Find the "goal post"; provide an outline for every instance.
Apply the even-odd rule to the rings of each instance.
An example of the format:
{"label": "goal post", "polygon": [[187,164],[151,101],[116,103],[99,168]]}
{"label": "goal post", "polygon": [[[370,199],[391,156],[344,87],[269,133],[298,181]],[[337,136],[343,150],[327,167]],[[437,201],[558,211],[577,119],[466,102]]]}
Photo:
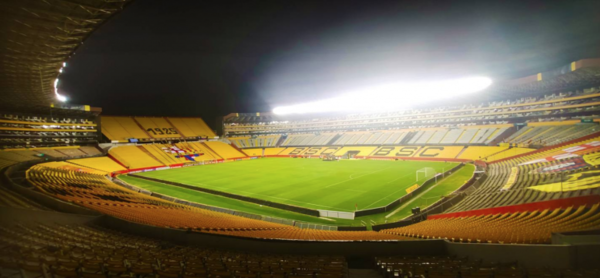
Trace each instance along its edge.
{"label": "goal post", "polygon": [[428,179],[436,176],[436,172],[434,168],[430,167],[424,167],[426,168],[422,168],[416,171],[416,180],[417,182],[420,180],[426,180]]}

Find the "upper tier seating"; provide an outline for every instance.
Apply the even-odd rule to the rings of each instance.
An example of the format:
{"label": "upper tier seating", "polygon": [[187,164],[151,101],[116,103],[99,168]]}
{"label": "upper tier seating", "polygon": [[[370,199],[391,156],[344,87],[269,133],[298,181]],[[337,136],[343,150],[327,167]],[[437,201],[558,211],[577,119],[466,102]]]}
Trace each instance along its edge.
{"label": "upper tier seating", "polygon": [[74,113],[70,116],[62,116],[58,118],[54,118],[52,112],[49,114],[6,114],[0,115],[0,149],[13,149],[35,147],[47,147],[66,146],[78,144],[97,143],[98,141],[97,126],[94,120],[96,116],[91,113]]}
{"label": "upper tier seating", "polygon": [[338,134],[330,133],[324,133],[319,135],[313,134],[290,134],[282,144],[281,146],[324,146],[329,144],[329,142]]}
{"label": "upper tier seating", "polygon": [[343,278],[348,269],[343,257],[325,256],[301,256],[257,254],[227,250],[216,250],[190,246],[183,246],[148,238],[134,236],[103,228],[79,224],[49,224],[13,223],[3,225],[0,229],[0,244],[11,247],[0,249],[0,265],[4,274],[8,277],[40,277],[45,273],[51,277],[79,277],[90,278],[113,277],[238,277],[247,278],[270,277],[304,277]]}
{"label": "upper tier seating", "polygon": [[562,125],[542,125],[526,126],[510,136],[505,141],[509,143],[529,145],[541,145],[548,146],[555,145],[592,134],[593,133],[600,131],[600,127],[595,124],[586,124],[578,123],[580,124]]}
{"label": "upper tier seating", "polygon": [[124,117],[102,116],[101,121],[102,132],[108,139],[123,142],[128,142],[129,139],[134,138],[142,140],[151,138],[135,121],[132,117]]}
{"label": "upper tier seating", "polygon": [[165,118],[155,117],[134,117],[135,121],[142,127],[145,132],[153,138],[180,138],[181,136],[177,130],[171,125],[169,123]]}
{"label": "upper tier seating", "polygon": [[232,137],[227,139],[235,144],[239,148],[246,148],[269,147],[276,147],[278,142],[282,135],[266,135],[268,136],[245,137]]}
{"label": "upper tier seating", "polygon": [[92,155],[98,155],[102,154],[98,148],[94,147],[85,146],[81,146],[80,149],[80,150],[86,154],[91,156]]}
{"label": "upper tier seating", "polygon": [[210,129],[206,123],[200,118],[180,118],[168,117],[167,120],[181,133],[183,137],[204,137],[213,138],[216,136],[212,129]]}
{"label": "upper tier seating", "polygon": [[598,209],[600,204],[596,204],[589,207],[584,206],[560,208],[551,210],[533,211],[524,211],[513,213],[486,214],[464,217],[452,217],[431,219],[409,226],[384,230],[381,232],[409,237],[424,238],[442,238],[454,241],[473,243],[477,242],[490,243],[525,243],[529,244],[538,243],[550,243],[552,232],[563,232],[581,230],[588,230],[600,228],[600,214]]}
{"label": "upper tier seating", "polygon": [[156,139],[173,139],[205,137],[214,138],[215,134],[206,124],[201,118],[176,118],[170,117],[166,118],[160,117],[128,117],[102,116],[102,133],[111,140],[122,142],[127,142],[131,139],[137,139],[143,141],[150,141]]}
{"label": "upper tier seating", "polygon": [[[115,184],[101,175],[62,169],[45,167],[43,163],[29,169],[26,173],[27,180],[33,184],[37,189],[56,198],[82,206],[129,221],[155,226],[225,234],[247,237],[262,237],[267,236],[271,238],[306,240],[399,240],[401,237],[373,232],[346,232],[311,230],[304,230],[296,227],[256,220],[198,208],[161,199],[132,191]],[[280,232],[270,233],[265,231],[276,231]]]}
{"label": "upper tier seating", "polygon": [[[365,113],[337,116],[314,117],[291,117],[272,115],[265,117],[227,117],[224,124],[224,132],[226,136],[255,134],[282,133],[292,133],[344,131],[406,129],[412,130],[422,128],[448,128],[476,126],[481,125],[478,137],[473,138],[478,132],[471,132],[463,139],[459,138],[457,144],[466,144],[473,140],[482,144],[491,136],[495,136],[494,131],[482,126],[500,125],[501,128],[511,129],[513,123],[557,121],[563,121],[568,120],[579,121],[581,116],[576,113],[600,111],[600,93],[596,90],[585,90],[575,93],[546,95],[539,98],[522,98],[518,100],[508,100],[501,102],[488,103],[477,105],[466,105],[454,107],[437,107],[412,110],[371,113]],[[419,142],[412,142],[416,144],[422,144],[428,140],[424,138]],[[448,140],[439,144],[451,144]],[[437,141],[439,135],[433,138]],[[403,142],[395,144],[407,144]]]}

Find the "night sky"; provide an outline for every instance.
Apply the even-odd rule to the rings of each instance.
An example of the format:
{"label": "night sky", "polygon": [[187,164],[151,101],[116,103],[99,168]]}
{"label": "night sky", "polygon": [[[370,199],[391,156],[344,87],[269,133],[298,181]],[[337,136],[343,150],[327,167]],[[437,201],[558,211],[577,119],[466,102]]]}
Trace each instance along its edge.
{"label": "night sky", "polygon": [[212,126],[216,117],[233,112],[269,111],[277,105],[284,105],[336,96],[354,88],[373,86],[383,82],[444,79],[474,75],[488,76],[496,80],[526,76],[584,58],[600,57],[600,1],[435,1],[201,1],[137,0],[93,33],[68,63],[66,70],[61,76],[60,90],[70,98],[70,103],[102,107],[104,115],[173,116],[201,116]]}

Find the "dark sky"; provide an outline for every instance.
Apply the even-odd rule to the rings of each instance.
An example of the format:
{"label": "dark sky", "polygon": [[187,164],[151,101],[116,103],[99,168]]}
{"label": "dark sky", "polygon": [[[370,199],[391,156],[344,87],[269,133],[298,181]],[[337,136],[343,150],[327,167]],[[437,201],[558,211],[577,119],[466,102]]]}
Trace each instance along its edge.
{"label": "dark sky", "polygon": [[269,111],[275,106],[320,99],[337,95],[353,88],[373,86],[382,82],[437,79],[482,75],[498,80],[529,75],[583,58],[600,57],[600,1],[445,1],[265,1],[203,1],[137,0],[91,35],[70,61],[61,78],[60,89],[69,96],[71,103],[102,107],[105,115],[171,116],[200,116],[213,126],[216,117],[233,112]]}

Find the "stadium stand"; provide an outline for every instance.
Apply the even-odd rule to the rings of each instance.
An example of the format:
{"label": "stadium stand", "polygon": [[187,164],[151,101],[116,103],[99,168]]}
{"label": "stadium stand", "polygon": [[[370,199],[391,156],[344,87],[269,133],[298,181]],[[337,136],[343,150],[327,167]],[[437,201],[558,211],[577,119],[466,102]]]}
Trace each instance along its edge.
{"label": "stadium stand", "polygon": [[461,159],[480,160],[485,159],[493,155],[506,150],[509,148],[505,146],[503,147],[494,147],[490,146],[482,147],[474,146],[470,146],[464,150],[457,158]]}
{"label": "stadium stand", "polygon": [[[120,146],[114,147],[109,150],[109,155],[131,170],[156,167],[176,165],[180,165],[188,163],[223,159],[220,155],[216,153],[204,144],[195,142],[189,143],[165,144],[142,144],[138,146],[131,145],[127,146]],[[225,143],[217,142],[226,146],[218,150],[224,152],[224,156],[228,158],[234,158],[226,156],[238,151]],[[238,155],[237,157],[242,157],[245,155]],[[226,147],[233,149],[232,151]]]}
{"label": "stadium stand", "polygon": [[215,134],[206,124],[202,119],[198,118],[152,117],[126,117],[102,116],[101,120],[102,124],[102,133],[110,140],[121,142],[129,142],[129,139],[137,139],[143,142],[148,141],[153,141],[156,139],[198,139],[198,137],[207,138],[214,138]]}
{"label": "stadium stand", "polygon": [[167,122],[164,118],[156,117],[134,117],[135,121],[140,125],[145,132],[153,138],[180,138],[181,136],[177,130]]}
{"label": "stadium stand", "polygon": [[165,166],[154,157],[148,152],[140,146],[120,146],[109,149],[108,155],[120,162],[126,167],[130,169],[139,169],[152,167]]}
{"label": "stadium stand", "polygon": [[110,158],[108,157],[96,157],[92,158],[86,158],[71,160],[66,161],[70,163],[76,165],[85,167],[102,171],[109,173],[113,172],[127,170],[125,168]]}
{"label": "stadium stand", "polygon": [[148,139],[151,137],[139,127],[131,117],[120,117],[102,116],[101,119],[102,133],[109,139],[114,141],[123,142],[128,142],[128,140],[133,138],[141,140]]}
{"label": "stadium stand", "polygon": [[206,124],[201,118],[179,118],[169,117],[165,119],[167,119],[175,128],[181,132],[183,137],[191,137],[214,138],[216,135]]}
{"label": "stadium stand", "polygon": [[246,155],[240,152],[234,148],[232,146],[222,142],[218,141],[210,141],[204,143],[207,147],[213,151],[220,157],[224,159],[228,159],[246,157]]}
{"label": "stadium stand", "polygon": [[329,144],[329,142],[338,134],[327,133],[325,134],[290,134],[286,139],[280,146],[324,146]]}
{"label": "stadium stand", "polygon": [[264,151],[264,155],[266,156],[273,155],[277,155],[286,148],[265,148]]}
{"label": "stadium stand", "polygon": [[502,263],[490,261],[473,260],[467,257],[447,256],[394,256],[390,257],[378,256],[374,258],[374,269],[383,277],[488,277],[549,277],[553,276],[570,277],[595,277],[599,274],[597,270],[583,269],[576,270],[572,269],[557,270],[548,268],[534,267],[525,267],[515,262],[510,262]]}
{"label": "stadium stand", "polygon": [[282,151],[286,149],[284,148],[255,148],[251,149],[243,149],[243,151],[246,155],[251,156],[272,156],[277,155]]}
{"label": "stadium stand", "polygon": [[[4,113],[0,120],[0,165],[3,175],[0,181],[0,205],[28,209],[46,209],[13,190],[22,186],[37,196],[72,214],[74,208],[87,208],[103,214],[94,220],[120,220],[122,229],[139,224],[155,236],[168,238],[173,231],[212,237],[251,242],[260,247],[271,240],[302,240],[290,252],[301,252],[315,241],[329,241],[327,247],[339,247],[340,253],[355,251],[338,244],[342,241],[358,241],[364,249],[376,249],[362,241],[389,241],[398,252],[405,252],[399,241],[409,238],[446,238],[461,242],[512,243],[548,243],[551,232],[593,229],[600,224],[599,201],[581,204],[572,199],[599,195],[599,139],[597,129],[600,107],[600,91],[588,87],[600,84],[599,59],[575,61],[558,69],[527,77],[528,83],[502,83],[490,91],[497,95],[521,98],[447,107],[427,107],[402,111],[290,117],[272,115],[268,113],[232,114],[223,118],[223,133],[234,145],[226,144],[227,140],[203,142],[216,136],[200,118],[146,117],[100,117],[101,110],[82,105],[54,104],[58,91],[53,90],[65,61],[91,32],[124,7],[129,1],[9,1],[3,4],[3,43],[8,54],[2,56],[2,109],[13,106],[36,112]],[[377,158],[422,158],[478,160],[478,167],[486,170],[485,178],[452,196],[465,197],[443,213],[416,224],[377,232],[367,231],[343,232],[305,229],[203,209],[183,200],[170,201],[170,196],[127,189],[105,176],[108,172],[159,167],[201,161],[244,158],[248,152],[277,156],[362,155]],[[119,232],[80,224],[43,224],[23,218],[0,226],[0,275],[28,277],[190,277],[346,277],[343,258],[248,254],[231,250],[217,251],[125,235]],[[376,263],[386,266],[385,276],[414,278],[467,277],[597,277],[599,272],[517,272],[514,267],[483,268],[476,262],[453,258],[379,258]],[[103,153],[96,147],[99,141],[110,141],[108,157],[73,159]],[[588,255],[576,246],[559,246],[579,259]],[[58,160],[30,167],[25,173],[26,163],[4,170],[9,166],[26,161]],[[532,209],[527,206],[543,202],[560,202],[552,208]],[[132,139],[160,144],[120,145]],[[434,245],[407,245],[413,253]],[[540,255],[547,249],[519,249]],[[89,217],[60,213],[62,217]],[[107,140],[99,137],[98,124]],[[488,249],[480,254],[498,255]],[[450,247],[437,240],[438,247]]]}
{"label": "stadium stand", "polygon": [[[402,237],[373,232],[346,232],[311,230],[305,230],[290,226],[246,218],[207,210],[165,200],[135,192],[113,183],[99,173],[75,171],[54,165],[48,167],[44,164],[39,164],[29,169],[26,173],[27,178],[38,190],[59,199],[66,201],[126,220],[153,226],[195,230],[204,232],[225,234],[235,236],[260,238],[266,235],[275,238],[285,239],[326,241],[331,240],[400,240]],[[275,233],[262,233],[268,230],[281,230]]]}
{"label": "stadium stand", "polygon": [[[441,137],[444,130],[452,135],[442,143],[451,142],[457,136],[454,144],[489,144],[513,131],[512,123],[530,123],[534,125],[541,122],[556,121],[580,121],[582,116],[571,116],[582,111],[589,112],[596,111],[600,96],[596,88],[591,88],[580,91],[563,93],[548,94],[537,98],[533,97],[474,105],[466,105],[459,107],[440,107],[425,109],[381,113],[349,115],[345,116],[302,119],[261,113],[261,117],[230,115],[226,116],[223,123],[225,136],[273,133],[289,133],[293,138],[295,133],[310,132],[330,132],[334,130],[349,132],[355,130],[382,130],[399,129],[399,134],[404,130],[412,131],[412,137],[417,137],[414,141],[393,143],[389,141],[378,144],[425,144],[431,139],[435,142]],[[306,146],[301,141],[293,140],[285,142],[283,146]],[[424,128],[448,128],[441,131],[433,138],[434,131],[416,130]],[[344,145],[352,136],[336,139],[335,145]],[[456,128],[465,128],[464,134],[457,134]]]}
{"label": "stadium stand", "polygon": [[551,233],[556,232],[564,232],[578,230],[588,230],[600,228],[600,214],[598,210],[600,203],[591,205],[571,206],[564,208],[546,209],[542,210],[510,212],[503,213],[474,215],[465,217],[461,216],[449,216],[441,215],[407,227],[389,229],[381,232],[404,236],[422,238],[443,238],[453,241],[473,243],[523,243],[527,244],[542,243],[550,243]]}
{"label": "stadium stand", "polygon": [[17,148],[38,147],[66,146],[76,144],[98,143],[97,124],[96,126],[97,115],[93,113],[83,113],[83,115],[72,112],[57,112],[58,116],[51,113],[28,114],[16,113],[6,114],[0,115],[0,148],[5,149]]}
{"label": "stadium stand", "polygon": [[94,147],[86,146],[81,146],[80,149],[82,152],[88,155],[99,155],[103,153],[99,151],[98,148]]}
{"label": "stadium stand", "polygon": [[298,276],[305,277],[342,278],[347,272],[347,266],[344,257],[328,256],[304,256],[259,254],[176,245],[157,240],[124,234],[113,230],[82,224],[38,224],[24,223],[3,226],[0,230],[2,244],[14,247],[0,251],[0,263],[5,273],[9,276],[23,274],[27,277],[49,275],[56,277],[135,277],[143,276],[168,277],[241,277],[245,278]]}
{"label": "stadium stand", "polygon": [[222,159],[215,153],[209,148],[204,145],[204,144],[196,142],[192,142],[188,143],[177,143],[176,146],[183,149],[189,149],[193,150],[197,153],[200,154],[204,154],[194,158],[195,161],[205,161]]}
{"label": "stadium stand", "polygon": [[464,147],[460,146],[383,146],[378,148],[368,156],[376,158],[378,157],[397,158],[418,158],[441,159],[454,159],[463,151]]}
{"label": "stadium stand", "polygon": [[589,135],[600,130],[596,124],[575,123],[571,120],[569,125],[537,125],[524,127],[507,139],[506,142],[519,145],[531,145],[548,146],[555,145]]}
{"label": "stadium stand", "polygon": [[516,147],[514,148],[505,149],[505,150],[486,157],[485,156],[484,161],[491,162],[511,157],[532,152],[536,150],[537,149]]}
{"label": "stadium stand", "polygon": [[600,184],[595,182],[595,165],[590,165],[583,163],[579,165],[568,159],[596,152],[597,148],[598,137],[593,137],[589,139],[580,140],[560,146],[536,151],[529,150],[527,153],[494,162],[489,165],[487,173],[488,177],[483,184],[472,192],[462,201],[447,211],[454,212],[502,206],[513,205],[579,196],[600,195]]}
{"label": "stadium stand", "polygon": [[246,137],[231,137],[227,139],[234,144],[239,148],[245,148],[268,147],[276,147],[277,144],[281,137],[281,135],[267,135],[269,136]]}
{"label": "stadium stand", "polygon": [[336,156],[348,156],[352,155],[353,156],[357,156],[361,157],[368,156],[374,151],[375,151],[376,147],[343,147],[333,154]]}

